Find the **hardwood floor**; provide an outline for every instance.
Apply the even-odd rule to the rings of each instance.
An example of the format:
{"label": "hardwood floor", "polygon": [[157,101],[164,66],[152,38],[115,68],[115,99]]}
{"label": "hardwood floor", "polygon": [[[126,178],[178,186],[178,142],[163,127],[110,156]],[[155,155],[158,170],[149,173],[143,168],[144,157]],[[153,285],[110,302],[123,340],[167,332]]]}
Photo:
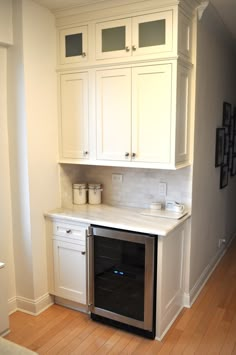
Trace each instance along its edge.
{"label": "hardwood floor", "polygon": [[87,315],[55,305],[51,307],[36,317],[20,312],[16,312],[10,316],[11,333],[6,336],[7,339],[33,350],[41,354],[59,354],[63,355],[70,354],[133,354],[137,355],[146,354],[183,354],[187,355],[196,354],[202,355],[217,354],[225,355],[232,354],[236,355],[236,239],[231,246],[217,267],[191,309],[184,309],[167,334],[161,342],[149,340],[91,321]]}

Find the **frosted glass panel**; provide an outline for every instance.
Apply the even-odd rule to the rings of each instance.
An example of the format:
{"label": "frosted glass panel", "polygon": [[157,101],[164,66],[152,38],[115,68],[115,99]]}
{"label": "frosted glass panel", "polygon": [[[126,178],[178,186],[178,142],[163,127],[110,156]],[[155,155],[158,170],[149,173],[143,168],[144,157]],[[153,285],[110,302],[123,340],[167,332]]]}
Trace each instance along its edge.
{"label": "frosted glass panel", "polygon": [[158,20],[149,22],[140,23],[139,26],[139,47],[146,47],[151,46],[164,45],[166,40],[165,39],[165,21],[163,18],[162,20]]}
{"label": "frosted glass panel", "polygon": [[102,30],[102,52],[108,52],[113,51],[124,50],[125,48],[125,26],[120,26],[122,27],[117,27],[105,29]]}
{"label": "frosted glass panel", "polygon": [[65,41],[66,57],[70,57],[83,55],[82,54],[83,51],[82,46],[82,33],[77,33],[79,34],[66,35],[65,37]]}

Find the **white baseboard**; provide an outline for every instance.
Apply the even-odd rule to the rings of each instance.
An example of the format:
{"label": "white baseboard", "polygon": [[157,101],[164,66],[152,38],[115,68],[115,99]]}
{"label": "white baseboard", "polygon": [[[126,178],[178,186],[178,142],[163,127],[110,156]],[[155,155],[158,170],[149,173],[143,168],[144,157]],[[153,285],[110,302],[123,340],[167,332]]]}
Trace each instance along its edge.
{"label": "white baseboard", "polygon": [[13,313],[17,310],[17,302],[16,297],[13,297],[9,299],[8,302],[8,311],[9,315]]}
{"label": "white baseboard", "polygon": [[193,303],[194,303],[202,289],[205,285],[211,275],[222,258],[226,252],[230,245],[235,236],[234,234],[228,242],[224,249],[218,251],[207,266],[206,267],[193,287],[190,291],[190,293],[184,293],[183,297],[183,301],[184,307],[188,307],[187,308],[191,307]]}
{"label": "white baseboard", "polygon": [[13,298],[11,298],[8,302],[9,314],[10,314],[18,310],[35,316],[39,314],[45,310],[53,304],[54,304],[54,297],[47,293],[46,294],[42,296],[35,300],[30,299],[23,297],[17,296]]}

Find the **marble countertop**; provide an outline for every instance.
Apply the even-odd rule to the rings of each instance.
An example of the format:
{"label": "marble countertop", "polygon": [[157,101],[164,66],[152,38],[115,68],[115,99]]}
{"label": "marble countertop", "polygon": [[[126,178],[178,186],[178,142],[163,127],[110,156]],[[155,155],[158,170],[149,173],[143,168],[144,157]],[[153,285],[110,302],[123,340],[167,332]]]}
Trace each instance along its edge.
{"label": "marble countertop", "polygon": [[77,222],[102,226],[139,232],[153,234],[161,236],[165,236],[190,217],[190,213],[188,213],[180,219],[163,218],[161,217],[142,215],[143,209],[122,207],[116,207],[102,204],[100,205],[91,205],[88,204],[84,205],[74,205],[70,208],[61,208],[45,213],[45,217],[60,219]]}

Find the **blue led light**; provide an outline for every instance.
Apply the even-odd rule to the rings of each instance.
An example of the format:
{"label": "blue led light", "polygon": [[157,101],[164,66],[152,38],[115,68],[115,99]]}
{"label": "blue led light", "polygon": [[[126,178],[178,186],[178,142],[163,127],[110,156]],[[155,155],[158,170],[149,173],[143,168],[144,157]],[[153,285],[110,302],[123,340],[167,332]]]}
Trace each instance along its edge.
{"label": "blue led light", "polygon": [[124,272],[120,271],[119,273],[120,275],[124,275]]}

